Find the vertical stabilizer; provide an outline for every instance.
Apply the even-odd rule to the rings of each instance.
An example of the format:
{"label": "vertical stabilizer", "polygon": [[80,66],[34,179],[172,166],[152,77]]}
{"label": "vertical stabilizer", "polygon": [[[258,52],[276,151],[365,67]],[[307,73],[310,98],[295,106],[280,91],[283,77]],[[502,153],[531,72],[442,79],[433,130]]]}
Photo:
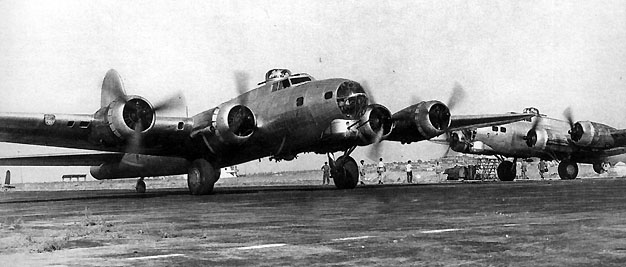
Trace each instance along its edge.
{"label": "vertical stabilizer", "polygon": [[11,173],[9,169],[8,171],[7,169],[5,179],[5,183],[3,184],[7,185],[11,185],[10,184]]}
{"label": "vertical stabilizer", "polygon": [[107,72],[105,76],[102,84],[101,95],[101,107],[105,107],[118,98],[126,95],[122,81],[121,77],[117,71],[112,69]]}

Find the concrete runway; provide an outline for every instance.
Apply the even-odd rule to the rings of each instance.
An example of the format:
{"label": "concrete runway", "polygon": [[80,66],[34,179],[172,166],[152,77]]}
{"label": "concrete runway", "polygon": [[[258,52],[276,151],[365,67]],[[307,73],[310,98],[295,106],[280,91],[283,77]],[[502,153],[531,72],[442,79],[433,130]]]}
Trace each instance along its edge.
{"label": "concrete runway", "polygon": [[395,185],[358,187],[354,190],[339,190],[324,186],[216,188],[216,194],[200,197],[188,195],[185,189],[156,190],[144,195],[122,190],[100,191],[18,192],[0,193],[0,266],[11,266],[286,266],[299,265],[388,266],[622,266],[626,259],[626,179],[595,178],[569,181],[525,181],[463,184]]}

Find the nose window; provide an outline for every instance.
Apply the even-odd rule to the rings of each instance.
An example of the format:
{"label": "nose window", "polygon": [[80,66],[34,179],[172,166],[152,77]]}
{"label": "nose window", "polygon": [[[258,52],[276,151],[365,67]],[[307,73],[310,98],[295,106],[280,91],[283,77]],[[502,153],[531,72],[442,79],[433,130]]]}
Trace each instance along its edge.
{"label": "nose window", "polygon": [[340,85],[337,91],[337,103],[339,108],[343,114],[350,118],[354,118],[357,117],[368,103],[368,100],[364,90],[358,83],[350,81],[346,81]]}

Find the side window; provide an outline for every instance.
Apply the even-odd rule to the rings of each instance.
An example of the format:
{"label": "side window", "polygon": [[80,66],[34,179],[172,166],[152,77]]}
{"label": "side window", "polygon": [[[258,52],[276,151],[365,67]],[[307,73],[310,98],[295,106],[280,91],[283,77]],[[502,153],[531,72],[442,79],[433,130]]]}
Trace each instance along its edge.
{"label": "side window", "polygon": [[333,92],[331,91],[327,92],[324,94],[324,99],[331,99],[333,95]]}
{"label": "side window", "polygon": [[289,79],[286,79],[281,82],[282,84],[282,88],[286,88],[290,87],[291,84],[290,83]]}
{"label": "side window", "polygon": [[498,131],[498,127],[496,126],[492,126],[492,131],[498,132],[496,131]]}
{"label": "side window", "polygon": [[304,102],[304,98],[302,97],[298,97],[296,100],[296,106],[302,106]]}
{"label": "side window", "polygon": [[500,127],[500,131],[503,133],[506,133],[506,128],[504,127]]}
{"label": "side window", "polygon": [[274,83],[273,82],[271,92],[273,92],[277,91],[281,89],[280,83],[278,82]]}

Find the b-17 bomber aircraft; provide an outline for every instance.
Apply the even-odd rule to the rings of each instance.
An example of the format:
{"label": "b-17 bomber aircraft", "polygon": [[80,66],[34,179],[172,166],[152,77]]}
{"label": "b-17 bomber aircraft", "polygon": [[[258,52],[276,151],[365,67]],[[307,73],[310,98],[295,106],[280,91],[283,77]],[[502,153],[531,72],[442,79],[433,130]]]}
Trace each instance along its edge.
{"label": "b-17 bomber aircraft", "polygon": [[[558,172],[561,179],[575,179],[578,174],[578,163],[584,163],[593,164],[593,169],[599,174],[605,172],[609,166],[626,160],[626,129],[617,129],[597,122],[587,121],[574,122],[569,108],[563,113],[567,120],[562,120],[551,118],[539,113],[538,109],[532,107],[524,109],[523,114],[532,114],[536,116],[504,125],[453,131],[449,134],[446,142],[452,150],[463,153],[487,155],[497,155],[501,161],[497,168],[497,174],[500,180],[511,181],[515,179],[516,169],[516,160],[534,157],[550,161],[554,160],[559,161]],[[504,159],[513,157],[513,161]]]}
{"label": "b-17 bomber aircraft", "polygon": [[[336,187],[343,189],[355,188],[358,180],[358,167],[351,154],[357,146],[376,144],[383,140],[410,143],[428,139],[452,130],[506,123],[530,117],[528,114],[507,114],[451,116],[447,105],[437,100],[416,103],[392,115],[386,107],[372,102],[367,89],[358,82],[341,78],[318,80],[307,74],[293,74],[287,69],[272,69],[266,73],[265,80],[255,89],[245,91],[247,74],[235,74],[239,96],[191,117],[164,116],[159,114],[174,105],[172,100],[155,106],[141,96],[127,95],[120,76],[114,69],[106,73],[101,90],[101,108],[92,114],[18,113],[0,113],[0,142],[6,142],[94,150],[94,153],[55,155],[40,155],[4,158],[0,159],[0,165],[27,166],[91,166],[90,172],[95,179],[140,178],[137,191],[145,191],[143,177],[187,174],[188,187],[191,194],[209,194],[220,175],[220,168],[267,157],[277,161],[294,159],[300,153],[311,152],[328,155],[331,171]],[[341,152],[340,157],[334,158],[334,152]]]}

